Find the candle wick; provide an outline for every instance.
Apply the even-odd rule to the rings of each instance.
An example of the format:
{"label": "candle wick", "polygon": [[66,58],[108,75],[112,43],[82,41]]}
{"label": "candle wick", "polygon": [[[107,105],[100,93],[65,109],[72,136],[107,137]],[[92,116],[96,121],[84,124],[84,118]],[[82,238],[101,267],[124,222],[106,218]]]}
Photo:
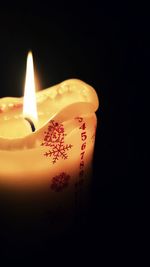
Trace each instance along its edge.
{"label": "candle wick", "polygon": [[31,127],[32,132],[34,132],[36,130],[34,124],[31,119],[27,118],[23,118],[28,121]]}

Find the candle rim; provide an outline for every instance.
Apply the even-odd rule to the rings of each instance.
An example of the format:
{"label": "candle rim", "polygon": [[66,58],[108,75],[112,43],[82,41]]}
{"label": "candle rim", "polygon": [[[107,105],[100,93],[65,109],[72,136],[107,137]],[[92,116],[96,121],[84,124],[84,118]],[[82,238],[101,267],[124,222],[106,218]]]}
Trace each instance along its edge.
{"label": "candle rim", "polygon": [[[55,119],[59,120],[59,117],[63,112],[67,114],[68,115],[70,115],[70,111],[66,113],[66,109],[72,108],[76,109],[76,114],[77,116],[81,115],[80,109],[75,107],[83,106],[82,107],[84,111],[82,114],[93,113],[95,113],[98,108],[99,104],[99,101],[96,93],[94,89],[94,88],[82,81],[77,79],[69,79],[51,87],[36,93],[38,95],[42,94],[44,90],[44,92],[49,92],[49,88],[51,90],[54,88],[58,89],[62,86],[67,85],[71,86],[69,85],[72,83],[77,85],[78,83],[84,85],[84,89],[87,89],[87,93],[88,91],[92,97],[92,101],[90,102],[82,101],[74,102],[74,103],[69,105],[56,113],[47,121],[43,124],[43,126],[38,129],[34,132],[32,132],[26,135],[27,136],[12,138],[4,137],[0,136],[0,149],[4,150],[2,144],[2,142],[5,147],[5,144],[3,143],[10,143],[12,146],[12,142],[16,143],[16,142],[20,143],[23,141],[29,142],[27,141],[30,139],[35,138],[35,135],[38,135],[41,131],[42,133],[47,126],[47,125],[50,120]],[[24,98],[22,97],[20,98],[15,98],[15,102],[17,100],[19,101]],[[4,100],[6,98],[1,98],[3,99],[0,99],[0,105]],[[59,121],[62,122],[64,121]]]}

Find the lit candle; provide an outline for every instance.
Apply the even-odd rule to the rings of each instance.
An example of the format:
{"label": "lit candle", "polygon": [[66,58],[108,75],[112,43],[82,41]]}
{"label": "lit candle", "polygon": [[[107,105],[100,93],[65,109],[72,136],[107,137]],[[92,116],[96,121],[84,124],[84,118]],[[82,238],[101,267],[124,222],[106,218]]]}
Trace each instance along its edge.
{"label": "lit candle", "polygon": [[24,98],[14,98],[8,97],[0,99],[0,190],[14,190],[16,195],[22,192],[31,192],[35,191],[42,192],[47,199],[48,207],[50,211],[58,207],[68,205],[74,207],[76,200],[76,196],[88,186],[90,179],[97,121],[95,113],[98,107],[98,98],[94,89],[90,86],[82,81],[75,79],[67,80],[50,88],[40,91],[35,94],[34,75],[32,53],[28,54]]}
{"label": "lit candle", "polygon": [[32,54],[33,53],[29,52],[27,60],[27,68],[25,84],[25,89],[23,105],[23,114],[25,119],[30,123],[32,131],[35,131],[35,128],[34,123],[36,123],[38,119],[37,112],[36,98],[35,91],[34,71],[33,64],[33,59]]}

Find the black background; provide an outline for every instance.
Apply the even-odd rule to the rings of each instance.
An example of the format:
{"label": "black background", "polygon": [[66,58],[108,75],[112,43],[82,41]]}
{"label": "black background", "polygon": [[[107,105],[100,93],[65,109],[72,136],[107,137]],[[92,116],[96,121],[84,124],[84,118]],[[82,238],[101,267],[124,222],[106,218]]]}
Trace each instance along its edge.
{"label": "black background", "polygon": [[[144,190],[143,181],[146,171],[142,166],[147,162],[147,152],[141,148],[146,146],[146,133],[144,137],[146,117],[142,115],[143,108],[145,112],[147,106],[143,107],[145,79],[144,75],[147,71],[145,60],[149,53],[148,44],[143,48],[144,32],[147,32],[147,19],[140,8],[122,3],[115,3],[95,1],[61,3],[40,1],[27,3],[16,3],[1,6],[0,17],[0,96],[22,96],[25,72],[26,56],[29,49],[33,50],[34,60],[42,88],[46,88],[69,78],[78,78],[92,85],[97,91],[101,105],[97,112],[98,122],[94,162],[94,172],[91,207],[88,220],[85,225],[84,229],[79,229],[76,236],[63,237],[56,241],[54,246],[56,254],[66,257],[72,252],[73,260],[81,256],[86,260],[88,253],[95,252],[96,258],[105,251],[107,253],[106,259],[110,257],[110,251],[121,251],[121,244],[127,242],[128,246],[132,243],[132,239],[136,240],[139,238],[138,223],[140,219],[139,211],[144,207]],[[37,253],[43,255],[47,254],[50,262],[53,257],[54,250],[49,249],[51,244],[45,243],[43,249],[33,248],[33,255]],[[15,253],[12,247],[11,258],[15,257]],[[118,245],[115,250],[114,245],[117,241]],[[6,246],[6,255],[10,253]],[[28,252],[24,251],[27,258]],[[23,256],[18,258],[23,261]]]}

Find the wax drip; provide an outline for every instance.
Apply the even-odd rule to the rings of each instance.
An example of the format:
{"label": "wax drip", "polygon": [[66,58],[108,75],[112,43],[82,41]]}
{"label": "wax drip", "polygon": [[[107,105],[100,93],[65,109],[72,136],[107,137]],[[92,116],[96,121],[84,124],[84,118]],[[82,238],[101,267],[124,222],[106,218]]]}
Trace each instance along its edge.
{"label": "wax drip", "polygon": [[34,124],[31,119],[27,118],[23,118],[28,121],[31,127],[32,132],[34,132],[36,130]]}

